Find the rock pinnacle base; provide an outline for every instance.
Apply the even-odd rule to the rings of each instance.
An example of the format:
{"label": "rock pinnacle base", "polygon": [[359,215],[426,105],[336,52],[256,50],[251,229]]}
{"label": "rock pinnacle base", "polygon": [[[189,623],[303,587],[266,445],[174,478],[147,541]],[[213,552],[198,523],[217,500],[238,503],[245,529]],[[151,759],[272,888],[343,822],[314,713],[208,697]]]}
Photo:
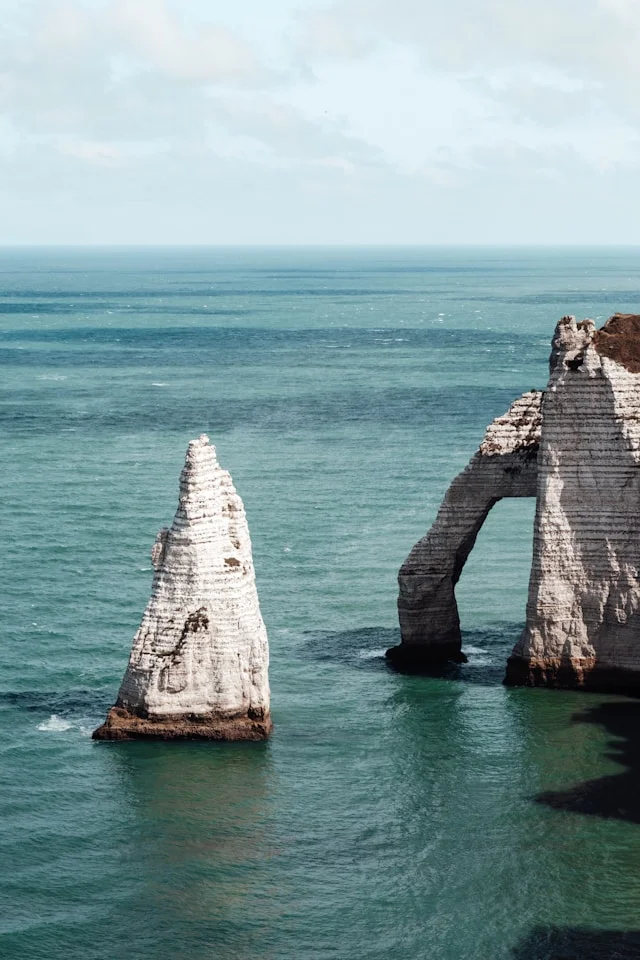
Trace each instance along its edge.
{"label": "rock pinnacle base", "polygon": [[93,732],[92,738],[96,740],[122,741],[143,740],[185,740],[236,741],[243,740],[258,741],[268,739],[272,729],[272,722],[269,715],[224,717],[212,715],[194,716],[141,717],[122,707],[115,706],[110,709],[105,723]]}
{"label": "rock pinnacle base", "polygon": [[385,656],[389,665],[400,672],[413,673],[427,672],[436,667],[451,663],[467,663],[467,658],[460,648],[460,643],[455,641],[447,644],[430,645],[410,644],[400,644],[387,650]]}
{"label": "rock pinnacle base", "polygon": [[553,689],[572,689],[640,696],[640,671],[634,671],[598,663],[595,658],[530,660],[512,655],[508,660],[504,682],[506,686],[546,687]]}

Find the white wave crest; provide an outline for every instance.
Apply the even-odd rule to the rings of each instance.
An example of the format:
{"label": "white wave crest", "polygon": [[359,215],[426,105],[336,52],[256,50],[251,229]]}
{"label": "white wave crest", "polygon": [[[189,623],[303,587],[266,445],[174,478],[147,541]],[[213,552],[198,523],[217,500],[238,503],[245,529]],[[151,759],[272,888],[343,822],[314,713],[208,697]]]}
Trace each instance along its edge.
{"label": "white wave crest", "polygon": [[470,664],[476,666],[485,666],[493,663],[495,658],[490,655],[486,649],[473,646],[464,646],[464,652],[468,657]]}
{"label": "white wave crest", "polygon": [[73,725],[70,721],[64,719],[56,715],[51,715],[48,720],[45,721],[38,725],[38,730],[44,732],[62,732],[71,729]]}
{"label": "white wave crest", "polygon": [[357,655],[359,659],[380,659],[385,658],[386,648],[375,650],[369,650],[367,649],[358,651]]}

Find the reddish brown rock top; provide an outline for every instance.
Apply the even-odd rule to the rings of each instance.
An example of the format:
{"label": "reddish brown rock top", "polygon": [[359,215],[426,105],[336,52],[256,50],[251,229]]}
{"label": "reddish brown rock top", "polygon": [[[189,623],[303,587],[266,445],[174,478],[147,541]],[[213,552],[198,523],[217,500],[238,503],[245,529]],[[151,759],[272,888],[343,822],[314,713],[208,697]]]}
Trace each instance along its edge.
{"label": "reddish brown rock top", "polygon": [[613,360],[631,372],[640,373],[640,315],[616,313],[594,335],[593,343],[599,354]]}

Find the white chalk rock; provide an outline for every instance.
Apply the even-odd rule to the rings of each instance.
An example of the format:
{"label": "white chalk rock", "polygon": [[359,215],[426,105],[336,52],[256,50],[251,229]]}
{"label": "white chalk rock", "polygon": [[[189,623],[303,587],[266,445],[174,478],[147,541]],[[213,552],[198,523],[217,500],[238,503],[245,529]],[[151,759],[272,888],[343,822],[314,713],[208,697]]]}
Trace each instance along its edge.
{"label": "white chalk rock", "polygon": [[214,448],[205,434],[190,443],[181,477],[178,508],[171,528],[161,530],[151,551],[155,571],[151,597],[134,640],[129,663],[114,707],[110,710],[106,723],[93,734],[96,739],[166,738],[239,739],[264,739],[270,731],[267,635],[260,610],[252,560],[251,543],[243,504],[233,485],[230,474],[219,466]]}
{"label": "white chalk rock", "polygon": [[578,323],[571,317],[562,318],[556,329],[551,360],[551,374],[543,405],[533,556],[525,630],[508,663],[507,683],[589,686],[610,690],[640,687],[640,316],[616,315],[598,332],[591,320]]}

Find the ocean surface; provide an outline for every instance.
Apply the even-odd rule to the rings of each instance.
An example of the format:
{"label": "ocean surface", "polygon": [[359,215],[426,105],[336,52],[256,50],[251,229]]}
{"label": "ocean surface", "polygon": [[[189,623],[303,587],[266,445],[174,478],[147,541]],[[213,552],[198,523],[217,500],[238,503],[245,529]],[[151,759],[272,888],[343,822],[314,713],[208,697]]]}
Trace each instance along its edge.
{"label": "ocean surface", "polygon": [[[383,650],[397,642],[396,571],[412,545],[427,529],[449,482],[477,448],[487,423],[523,391],[546,384],[550,340],[556,320],[568,312],[603,320],[613,312],[640,309],[640,250],[224,249],[0,249],[1,529],[2,638],[0,658],[0,958],[11,960],[545,960],[640,957],[640,703],[620,697],[502,687],[504,664],[524,621],[534,502],[500,502],[485,524],[457,590],[469,663],[427,677],[401,676],[385,666]],[[208,432],[246,505],[262,608],[270,639],[274,738],[267,744],[104,744],[89,739],[114,699],[151,585],[150,548],[158,529],[172,520],[186,443]]]}

